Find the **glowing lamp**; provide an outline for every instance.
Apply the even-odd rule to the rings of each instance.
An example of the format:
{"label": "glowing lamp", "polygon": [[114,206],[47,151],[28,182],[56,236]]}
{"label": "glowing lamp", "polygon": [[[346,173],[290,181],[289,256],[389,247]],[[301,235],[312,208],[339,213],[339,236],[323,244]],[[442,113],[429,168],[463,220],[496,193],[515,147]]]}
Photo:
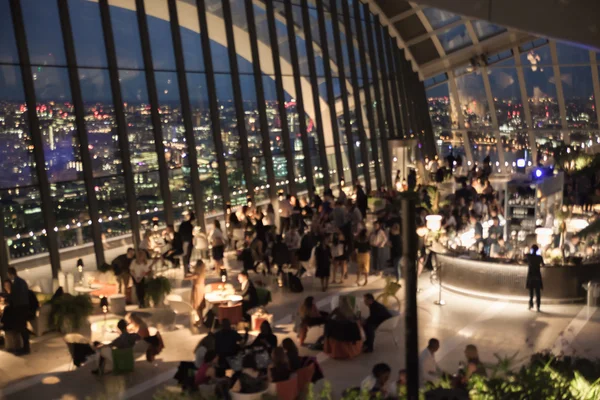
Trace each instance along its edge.
{"label": "glowing lamp", "polygon": [[526,164],[525,159],[518,159],[517,162],[517,167],[520,168],[524,168]]}
{"label": "glowing lamp", "polygon": [[422,238],[426,236],[428,232],[429,231],[427,227],[421,226],[423,227],[418,227],[416,231],[417,235]]}
{"label": "glowing lamp", "polygon": [[548,246],[548,245],[552,243],[552,237],[553,233],[552,229],[548,228],[538,228],[535,230],[537,243],[542,247]]}
{"label": "glowing lamp", "polygon": [[438,232],[441,228],[442,216],[440,215],[427,215],[426,218],[426,224],[427,228],[431,231]]}
{"label": "glowing lamp", "polygon": [[535,177],[537,178],[541,178],[543,174],[542,170],[540,169],[536,169],[535,172]]}
{"label": "glowing lamp", "polygon": [[566,225],[568,233],[569,232],[578,232],[586,228],[589,224],[587,220],[579,218],[574,218],[576,219],[570,219],[566,221]]}
{"label": "glowing lamp", "polygon": [[227,281],[227,270],[225,268],[221,268],[220,270],[221,282],[224,283]]}
{"label": "glowing lamp", "polygon": [[103,313],[103,314],[107,314],[108,313],[109,305],[108,298],[104,296],[100,298],[100,306]]}

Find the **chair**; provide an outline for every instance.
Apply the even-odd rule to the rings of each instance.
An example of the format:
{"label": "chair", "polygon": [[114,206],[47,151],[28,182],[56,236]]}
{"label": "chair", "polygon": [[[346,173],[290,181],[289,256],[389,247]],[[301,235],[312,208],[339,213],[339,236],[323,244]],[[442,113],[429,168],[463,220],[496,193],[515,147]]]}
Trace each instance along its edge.
{"label": "chair", "polygon": [[391,333],[395,346],[398,347],[398,343],[396,337],[395,332],[399,325],[401,320],[401,316],[399,311],[394,310],[390,310],[392,317],[386,320],[382,323],[379,326],[376,330],[376,334],[383,333]]}
{"label": "chair", "polygon": [[192,319],[192,313],[193,309],[192,305],[183,301],[177,300],[177,297],[180,298],[182,297],[174,294],[173,297],[170,296],[167,298],[169,306],[174,313],[173,323],[172,321],[171,327],[174,328],[179,315],[187,315],[190,321],[190,327],[193,323]]}
{"label": "chair", "polygon": [[299,395],[303,397],[308,386],[311,382],[314,374],[315,368],[315,364],[311,363],[310,365],[301,368],[296,371],[297,379],[297,390]]}
{"label": "chair", "polygon": [[260,392],[254,393],[242,393],[234,392],[230,391],[229,393],[231,398],[231,400],[261,400],[264,393],[265,394],[269,390],[265,390]]}
{"label": "chair", "polygon": [[271,292],[267,289],[259,287],[256,288],[256,289],[258,301],[258,306],[265,306],[269,304],[272,300]]}
{"label": "chair", "polygon": [[121,374],[133,372],[135,363],[134,358],[134,352],[132,347],[127,349],[112,349],[112,358],[113,366],[112,373],[116,375]]}
{"label": "chair", "polygon": [[79,368],[83,364],[84,364],[88,356],[95,354],[95,352],[92,348],[87,338],[80,334],[72,333],[64,336],[64,340],[66,344],[70,354],[71,358],[71,364],[68,369],[71,370],[74,368]]}
{"label": "chair", "polygon": [[294,374],[288,380],[280,382],[275,383],[276,389],[276,395],[278,400],[295,400],[298,396],[298,376]]}

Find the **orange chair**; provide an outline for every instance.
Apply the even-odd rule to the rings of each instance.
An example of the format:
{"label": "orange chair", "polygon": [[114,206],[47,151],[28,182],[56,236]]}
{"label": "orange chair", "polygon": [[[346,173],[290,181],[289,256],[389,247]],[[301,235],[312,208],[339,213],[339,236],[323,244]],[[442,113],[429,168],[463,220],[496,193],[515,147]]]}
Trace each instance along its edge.
{"label": "orange chair", "polygon": [[297,375],[292,375],[288,380],[276,383],[276,391],[278,400],[296,400],[298,396],[298,379]]}
{"label": "orange chair", "polygon": [[298,385],[297,386],[298,394],[302,397],[307,389],[312,380],[314,374],[315,368],[315,364],[311,363],[310,365],[304,367],[297,370],[296,372]]}

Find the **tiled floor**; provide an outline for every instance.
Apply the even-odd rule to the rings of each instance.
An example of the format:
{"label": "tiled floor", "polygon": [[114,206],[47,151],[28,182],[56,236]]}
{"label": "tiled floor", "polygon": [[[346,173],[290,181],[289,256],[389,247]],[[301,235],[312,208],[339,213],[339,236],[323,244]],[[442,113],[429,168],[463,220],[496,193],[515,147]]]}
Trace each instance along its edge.
{"label": "tiled floor", "polygon": [[[442,307],[432,304],[438,297],[437,289],[429,284],[428,276],[424,275],[419,282],[423,290],[418,294],[419,306],[419,338],[421,349],[430,337],[437,337],[442,343],[437,358],[442,368],[450,372],[456,371],[459,361],[464,358],[463,349],[469,343],[477,345],[484,363],[494,363],[496,354],[506,356],[518,352],[516,360],[525,360],[534,352],[546,349],[571,353],[584,353],[591,357],[600,356],[600,351],[595,344],[600,328],[600,314],[581,305],[561,305],[543,306],[544,313],[529,312],[526,305],[473,299],[453,294],[443,294],[447,304]],[[34,342],[32,355],[20,358],[0,351],[0,385],[3,389],[0,398],[15,399],[149,399],[157,389],[174,384],[172,376],[180,360],[192,360],[192,352],[202,335],[193,335],[186,328],[162,333],[167,348],[152,365],[144,360],[137,361],[135,372],[127,376],[106,376],[101,378],[91,375],[89,365],[75,371],[68,372],[69,355],[62,340],[57,334],[48,334]],[[375,363],[383,361],[389,363],[395,371],[404,366],[404,324],[401,323],[395,334],[400,346],[396,347],[390,334],[377,335],[374,353],[362,355],[351,361],[330,360],[323,354],[316,354],[305,348],[301,352],[318,356],[326,377],[339,394],[341,389],[357,385]],[[314,295],[322,308],[328,309],[333,296],[342,292],[351,292],[357,295],[370,291],[375,293],[383,287],[382,279],[372,279],[367,288],[332,286],[327,293],[313,292],[309,280],[304,281],[306,290],[302,295],[277,290],[273,291],[273,302],[268,309],[274,316],[280,338],[293,334],[291,316],[306,295]],[[316,339],[322,332],[316,327],[309,332],[308,343]],[[348,279],[348,286],[354,280]]]}

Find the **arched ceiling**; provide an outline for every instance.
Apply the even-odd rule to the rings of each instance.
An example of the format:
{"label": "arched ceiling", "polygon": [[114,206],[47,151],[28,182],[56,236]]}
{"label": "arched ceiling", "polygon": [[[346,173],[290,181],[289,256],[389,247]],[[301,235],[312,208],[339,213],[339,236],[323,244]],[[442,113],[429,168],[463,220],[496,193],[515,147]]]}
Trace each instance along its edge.
{"label": "arched ceiling", "polygon": [[423,80],[470,63],[473,58],[485,59],[490,55],[518,46],[535,38],[531,33],[507,28],[487,22],[481,17],[474,19],[437,8],[433,8],[423,4],[442,3],[449,5],[477,2],[474,0],[457,1],[441,0],[419,0],[412,2],[401,0],[368,0],[372,10],[378,10],[382,14],[382,22],[388,24],[392,33],[396,38],[398,46],[405,49],[407,58],[412,61],[413,69],[417,71]]}

